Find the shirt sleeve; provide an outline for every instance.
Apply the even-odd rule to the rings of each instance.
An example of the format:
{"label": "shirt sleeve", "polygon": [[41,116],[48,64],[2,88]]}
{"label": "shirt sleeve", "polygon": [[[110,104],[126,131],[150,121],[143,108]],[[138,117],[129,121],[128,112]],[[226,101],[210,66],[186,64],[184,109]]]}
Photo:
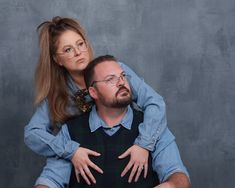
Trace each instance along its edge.
{"label": "shirt sleeve", "polygon": [[139,135],[136,139],[134,143],[150,151],[154,149],[156,142],[163,131],[167,126],[166,118],[165,103],[162,97],[156,92],[148,85],[145,83],[143,79],[137,76],[135,72],[131,70],[128,66],[120,62],[119,63],[128,76],[129,74],[128,80],[132,91],[133,97],[134,100],[144,113],[144,118],[143,122],[139,126]]}
{"label": "shirt sleeve", "polygon": [[47,159],[47,162],[45,167],[44,167],[42,172],[36,181],[35,186],[38,185],[43,185],[47,186],[51,188],[62,188],[67,187],[67,186],[69,183],[72,166],[70,162],[66,160],[60,158],[52,157],[51,157]]}
{"label": "shirt sleeve", "polygon": [[165,181],[173,174],[177,172],[181,172],[185,174],[185,175],[189,177],[189,175],[186,168],[183,163],[181,159],[179,151],[175,141],[175,138],[168,128],[166,128],[160,137],[160,139],[155,146],[154,151],[151,153],[152,157],[152,166],[154,171],[157,172],[159,179],[161,183]]}
{"label": "shirt sleeve", "polygon": [[38,106],[34,114],[29,123],[25,126],[24,133],[24,141],[27,146],[31,149],[38,154],[43,155],[49,157],[56,156],[61,157],[65,159],[70,159],[73,154],[77,149],[79,147],[79,143],[76,142],[71,140],[63,140],[59,137],[54,136],[50,130],[50,122],[48,108],[48,104],[46,100],[39,106]]}

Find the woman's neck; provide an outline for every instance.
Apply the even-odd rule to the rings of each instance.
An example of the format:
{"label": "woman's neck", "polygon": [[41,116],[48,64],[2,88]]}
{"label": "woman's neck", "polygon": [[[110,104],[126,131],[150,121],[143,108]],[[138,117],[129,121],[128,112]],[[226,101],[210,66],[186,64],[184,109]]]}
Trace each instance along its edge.
{"label": "woman's neck", "polygon": [[84,82],[84,77],[83,73],[79,73],[75,72],[77,73],[70,73],[70,74],[73,79],[75,83],[79,88],[80,89],[86,89],[85,80]]}

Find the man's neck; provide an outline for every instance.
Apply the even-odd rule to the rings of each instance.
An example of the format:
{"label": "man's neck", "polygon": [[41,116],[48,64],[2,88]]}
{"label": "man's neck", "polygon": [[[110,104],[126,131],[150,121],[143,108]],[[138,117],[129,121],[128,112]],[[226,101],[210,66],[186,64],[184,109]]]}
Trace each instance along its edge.
{"label": "man's neck", "polygon": [[128,108],[127,107],[121,108],[109,108],[98,106],[97,109],[97,113],[104,122],[110,127],[112,127],[120,123],[123,118],[124,117],[126,113]]}

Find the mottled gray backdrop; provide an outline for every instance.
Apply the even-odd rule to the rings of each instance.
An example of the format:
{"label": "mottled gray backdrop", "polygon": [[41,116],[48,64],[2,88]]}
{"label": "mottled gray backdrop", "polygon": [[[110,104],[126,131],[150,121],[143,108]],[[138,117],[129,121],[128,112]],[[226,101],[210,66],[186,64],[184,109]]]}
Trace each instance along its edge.
{"label": "mottled gray backdrop", "polygon": [[38,49],[36,29],[38,24],[57,15],[78,18],[86,29],[89,37],[92,42],[97,55],[109,53],[114,55],[134,69],[140,75],[156,90],[164,97],[167,107],[168,125],[176,136],[181,154],[190,174],[193,187],[198,188],[230,188],[235,186],[235,85],[235,0],[229,0],[103,0],[50,0],[30,0],[0,0],[0,124],[1,128],[0,135],[0,187],[11,188],[28,188],[32,187],[45,162],[44,158],[36,155],[25,146],[23,140],[23,130],[33,112],[33,77],[38,55]]}

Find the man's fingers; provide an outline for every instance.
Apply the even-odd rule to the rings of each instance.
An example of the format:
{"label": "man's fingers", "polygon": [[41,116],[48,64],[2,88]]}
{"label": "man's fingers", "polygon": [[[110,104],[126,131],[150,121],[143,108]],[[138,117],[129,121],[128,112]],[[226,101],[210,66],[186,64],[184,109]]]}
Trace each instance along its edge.
{"label": "man's fingers", "polygon": [[89,166],[96,170],[98,172],[102,174],[103,174],[103,170],[92,162],[91,160],[89,163]]}
{"label": "man's fingers", "polygon": [[121,176],[121,177],[125,176],[126,173],[130,170],[133,165],[133,164],[130,160],[129,162],[126,166],[124,170],[122,171]]}
{"label": "man's fingers", "polygon": [[87,175],[94,184],[96,183],[96,180],[90,171],[88,167],[84,167],[86,168],[84,170]]}
{"label": "man's fingers", "polygon": [[137,170],[138,166],[138,165],[135,164],[133,167],[129,177],[128,182],[131,183],[134,176]]}
{"label": "man's fingers", "polygon": [[122,154],[119,156],[117,157],[120,159],[122,159],[126,157],[131,154],[129,149],[127,150]]}
{"label": "man's fingers", "polygon": [[88,185],[92,185],[91,184],[83,169],[81,169],[80,172],[81,175]]}
{"label": "man's fingers", "polygon": [[147,176],[148,170],[148,164],[147,162],[144,166],[144,178],[148,177]]}

